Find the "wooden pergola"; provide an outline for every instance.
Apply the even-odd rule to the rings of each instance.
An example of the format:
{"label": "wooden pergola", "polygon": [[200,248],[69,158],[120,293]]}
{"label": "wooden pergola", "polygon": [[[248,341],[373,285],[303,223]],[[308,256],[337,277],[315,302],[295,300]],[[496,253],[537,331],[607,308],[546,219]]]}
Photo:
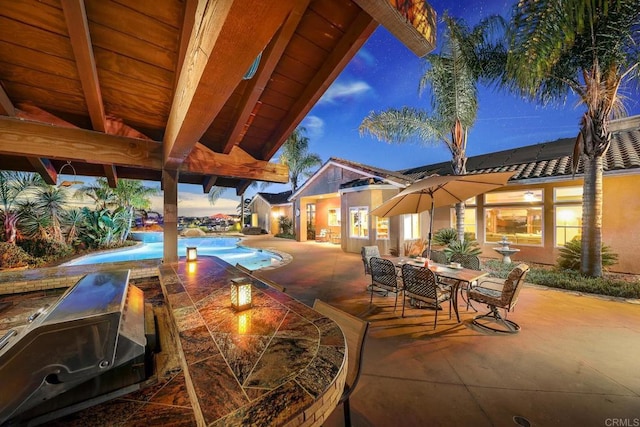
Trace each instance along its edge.
{"label": "wooden pergola", "polygon": [[0,169],[37,172],[50,184],[56,184],[61,168],[70,161],[78,175],[106,177],[112,187],[119,178],[161,181],[164,192],[165,239],[164,262],[177,261],[177,183],[200,184],[206,193],[214,186],[233,187],[240,196],[253,180],[287,183],[287,167],[269,161],[380,22],[420,56],[432,50],[435,42],[435,13],[423,0],[251,0],[0,0]]}

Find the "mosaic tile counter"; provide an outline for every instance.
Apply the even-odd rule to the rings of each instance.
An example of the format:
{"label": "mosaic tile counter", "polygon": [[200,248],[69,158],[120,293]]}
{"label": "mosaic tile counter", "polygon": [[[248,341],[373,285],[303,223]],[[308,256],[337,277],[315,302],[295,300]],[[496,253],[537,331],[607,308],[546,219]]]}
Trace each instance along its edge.
{"label": "mosaic tile counter", "polygon": [[267,425],[313,426],[320,425],[336,406],[344,385],[347,359],[344,337],[337,324],[296,300],[252,278],[252,307],[239,313],[230,307],[230,279],[241,277],[251,277],[216,257],[199,257],[198,261],[160,266],[160,279],[178,332],[187,387],[198,425],[208,426]]}

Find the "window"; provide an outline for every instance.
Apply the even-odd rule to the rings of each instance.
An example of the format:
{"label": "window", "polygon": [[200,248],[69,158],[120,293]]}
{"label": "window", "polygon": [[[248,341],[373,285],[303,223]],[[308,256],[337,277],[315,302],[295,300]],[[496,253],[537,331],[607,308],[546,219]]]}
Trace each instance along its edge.
{"label": "window", "polygon": [[416,239],[420,239],[419,218],[419,214],[407,214],[403,215],[404,233],[404,240]]}
{"label": "window", "polygon": [[359,238],[367,238],[369,230],[368,229],[368,207],[353,207],[349,209],[349,227],[350,237]]}
{"label": "window", "polygon": [[542,245],[542,207],[501,207],[499,208],[489,208],[485,209],[485,225],[486,229],[485,238],[486,242],[497,242],[501,240],[504,235],[508,240],[514,244],[525,245]]}
{"label": "window", "polygon": [[581,204],[583,192],[583,187],[562,187],[554,189],[554,193],[555,211],[554,215],[555,229],[555,246],[563,246],[574,238],[580,238],[582,225],[582,206]]}
{"label": "window", "polygon": [[310,203],[306,205],[307,220],[307,227],[313,229],[315,229],[315,215],[316,205],[312,203]]}
{"label": "window", "polygon": [[514,191],[503,191],[484,194],[485,205],[503,205],[485,208],[485,242],[499,242],[504,237],[515,245],[535,245],[540,246],[544,243],[542,239],[543,227],[543,189],[530,189]]}
{"label": "window", "polygon": [[380,240],[388,240],[389,238],[389,220],[388,218],[376,217],[376,238]]}
{"label": "window", "polygon": [[332,209],[328,209],[328,226],[340,226],[341,221],[340,220],[340,209],[338,208],[330,208]]}
{"label": "window", "polygon": [[[470,233],[468,234],[472,236],[472,240],[477,238],[476,217],[476,208],[465,207],[464,224],[464,229],[465,233]],[[450,220],[451,228],[456,228],[457,221],[455,208],[452,208],[450,212]]]}

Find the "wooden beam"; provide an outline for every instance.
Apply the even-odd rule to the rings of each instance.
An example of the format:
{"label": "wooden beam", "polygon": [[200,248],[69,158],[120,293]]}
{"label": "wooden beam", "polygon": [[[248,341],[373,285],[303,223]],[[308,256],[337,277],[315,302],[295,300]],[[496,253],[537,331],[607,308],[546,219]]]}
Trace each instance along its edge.
{"label": "wooden beam", "polygon": [[283,183],[288,182],[288,168],[284,165],[255,159],[239,147],[233,147],[229,154],[216,153],[200,143],[196,143],[191,155],[186,159],[179,171],[207,175],[214,174],[218,176],[226,176],[236,178]]}
{"label": "wooden beam", "polygon": [[[131,167],[158,171],[162,169],[162,146],[160,142],[107,134],[76,128],[61,127],[12,118],[0,117],[0,154],[33,157],[42,157],[95,164]],[[179,170],[191,174],[227,176],[235,178],[283,183],[288,182],[288,168],[283,165],[255,159],[238,147],[234,147],[229,154],[216,153],[201,144],[197,143],[192,153]]]}
{"label": "wooden beam", "polygon": [[50,185],[56,185],[57,181],[57,172],[55,168],[49,159],[33,157],[27,157],[27,159],[35,170],[35,172],[40,174],[45,182]]}
{"label": "wooden beam", "polygon": [[0,153],[14,155],[41,157],[82,162],[96,164],[111,164],[149,169],[160,170],[162,165],[162,147],[158,142],[105,134],[98,132],[75,128],[67,128],[15,119],[0,117]]}
{"label": "wooden beam", "polygon": [[284,21],[293,6],[290,2],[266,0],[253,0],[249,8],[246,2],[239,0],[220,0],[216,2],[200,2],[197,9],[195,22],[178,82],[167,125],[164,139],[163,168],[177,170],[193,149],[195,145],[218,114],[256,57],[264,48]]}
{"label": "wooden beam", "polygon": [[[243,196],[246,191],[251,184],[253,182],[249,180],[242,180],[236,187],[236,194],[239,196]],[[244,203],[244,200],[241,201]]]}
{"label": "wooden beam", "polygon": [[270,159],[316,103],[366,41],[378,25],[366,12],[362,11],[356,18],[342,38],[330,54],[327,59],[297,101],[272,134],[268,144],[263,147],[261,158]]}
{"label": "wooden beam", "polygon": [[203,180],[203,191],[206,195],[207,194],[211,191],[212,187],[216,185],[215,184],[218,178],[217,176],[205,176]]}
{"label": "wooden beam", "polygon": [[117,173],[115,165],[109,164],[104,164],[103,167],[104,173],[110,188],[116,188],[117,186],[117,179],[118,181]]}
{"label": "wooden beam", "polygon": [[297,2],[295,6],[278,32],[262,56],[261,63],[256,74],[249,82],[241,101],[237,113],[230,122],[235,124],[230,130],[226,138],[226,144],[222,151],[223,153],[228,154],[234,145],[238,145],[244,136],[247,125],[251,120],[251,116],[259,106],[258,101],[282,56],[294,33],[304,13],[308,6],[310,0],[303,0]]}
{"label": "wooden beam", "polygon": [[175,73],[175,79],[174,88],[177,87],[178,81],[184,62],[188,46],[194,26],[198,2],[197,0],[186,0],[184,11],[182,30],[180,37],[180,43]]}
{"label": "wooden beam", "polygon": [[11,101],[0,83],[0,114],[8,116],[15,116],[16,111]]}
{"label": "wooden beam", "polygon": [[105,113],[93,50],[84,3],[84,0],[62,0],[62,5],[67,25],[67,27],[85,99],[91,120],[93,129],[101,132],[105,132]]}

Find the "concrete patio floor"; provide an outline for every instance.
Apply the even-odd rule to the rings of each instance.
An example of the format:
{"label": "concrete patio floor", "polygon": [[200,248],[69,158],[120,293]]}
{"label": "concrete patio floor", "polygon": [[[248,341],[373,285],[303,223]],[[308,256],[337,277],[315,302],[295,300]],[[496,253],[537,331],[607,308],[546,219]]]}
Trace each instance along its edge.
{"label": "concrete patio floor", "polygon": [[[517,335],[490,335],[473,329],[469,323],[474,314],[460,303],[462,324],[448,318],[447,308],[438,315],[438,327],[433,330],[433,311],[410,309],[404,319],[393,308],[394,298],[374,296],[372,307],[365,289],[371,278],[364,275],[360,255],[343,253],[339,246],[328,243],[298,242],[264,236],[251,236],[242,243],[248,246],[271,248],[291,254],[294,260],[279,269],[261,271],[261,275],[286,286],[287,293],[309,305],[319,298],[370,322],[360,381],[351,398],[352,423],[356,426],[518,426],[513,417],[522,417],[534,426],[639,426],[640,419],[640,304],[527,285],[521,292],[518,307],[509,317],[523,328]],[[326,426],[343,426],[342,405],[326,421]]]}

